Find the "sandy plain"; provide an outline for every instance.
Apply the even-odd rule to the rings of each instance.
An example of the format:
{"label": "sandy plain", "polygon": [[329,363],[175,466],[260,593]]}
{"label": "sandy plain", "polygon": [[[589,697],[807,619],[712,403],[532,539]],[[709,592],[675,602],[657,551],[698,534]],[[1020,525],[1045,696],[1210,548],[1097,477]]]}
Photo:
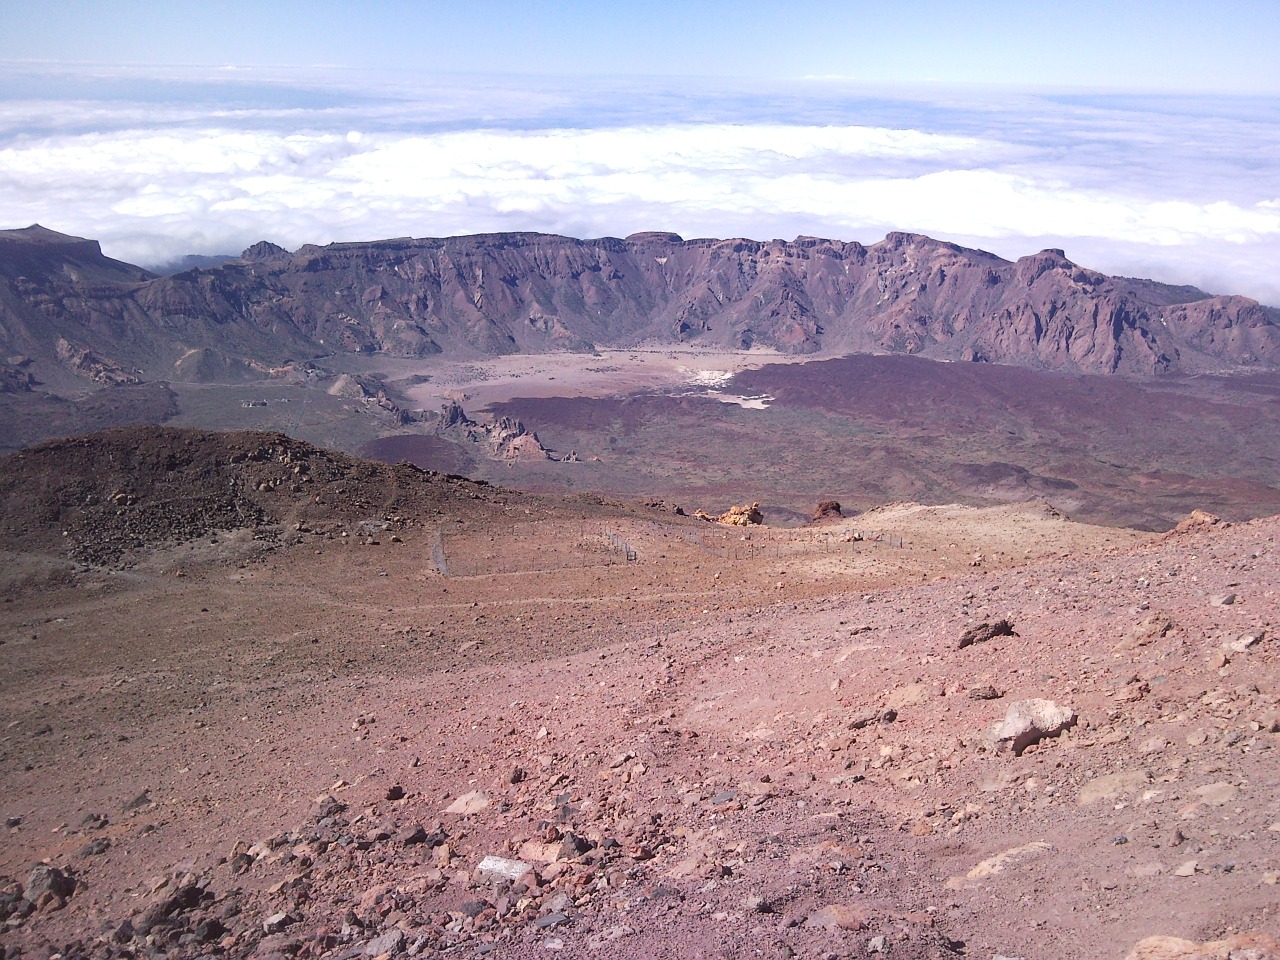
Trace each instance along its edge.
{"label": "sandy plain", "polygon": [[[770,364],[801,363],[823,358],[818,355],[795,356],[759,347],[746,351],[708,350],[704,348],[666,345],[625,350],[603,349],[594,354],[570,353],[510,356],[468,361],[426,359],[389,367],[380,359],[378,370],[403,391],[411,405],[433,411],[449,399],[462,403],[468,411],[483,412],[490,404],[520,397],[606,397],[718,385],[736,373]],[[431,377],[428,382],[412,383],[415,377]]]}

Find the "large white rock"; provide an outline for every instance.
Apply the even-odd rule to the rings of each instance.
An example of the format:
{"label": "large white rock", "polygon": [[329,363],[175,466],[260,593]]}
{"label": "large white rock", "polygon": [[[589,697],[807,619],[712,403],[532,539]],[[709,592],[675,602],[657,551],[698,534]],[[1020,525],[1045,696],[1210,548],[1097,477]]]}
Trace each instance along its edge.
{"label": "large white rock", "polygon": [[476,870],[477,878],[483,880],[505,879],[514,882],[519,880],[533,869],[530,863],[492,855],[487,855],[480,862]]}
{"label": "large white rock", "polygon": [[1013,702],[1008,708],[1005,718],[993,728],[991,735],[998,745],[1007,746],[1018,756],[1029,746],[1045,738],[1053,738],[1076,723],[1076,714],[1071,708],[1059,705],[1050,700],[1034,698]]}

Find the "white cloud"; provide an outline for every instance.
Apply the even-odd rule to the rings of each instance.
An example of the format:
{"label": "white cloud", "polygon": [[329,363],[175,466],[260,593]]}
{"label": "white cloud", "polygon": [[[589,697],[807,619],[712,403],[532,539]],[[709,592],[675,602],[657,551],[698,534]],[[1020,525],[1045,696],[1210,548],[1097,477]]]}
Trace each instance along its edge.
{"label": "white cloud", "polygon": [[990,170],[944,170],[917,177],[837,182],[804,174],[777,178],[755,184],[754,194],[772,201],[775,209],[799,211],[836,218],[855,229],[871,224],[908,226],[915,231],[987,237],[1035,236],[1046,232],[1069,238],[1101,237],[1156,246],[1170,246],[1209,241],[1243,244],[1270,238],[1280,239],[1280,213],[1258,207],[1248,208],[1221,201],[1203,204],[1180,201],[1149,201],[1077,189],[1061,184]]}
{"label": "white cloud", "polygon": [[[1274,197],[1280,162],[1261,148],[1280,140],[1274,120],[1188,117],[1183,127],[1208,124],[1216,139],[1202,150],[1181,141],[1166,113],[1025,101],[999,112],[987,108],[827,103],[795,110],[825,122],[787,121],[738,105],[741,120],[659,120],[661,101],[629,110],[649,122],[592,123],[591,106],[556,124],[539,115],[501,124],[470,119],[458,104],[404,102],[402,130],[394,127],[398,101],[357,108],[205,110],[190,105],[93,102],[45,103],[48,122],[37,125],[31,102],[0,102],[0,208],[11,226],[32,222],[101,239],[110,255],[153,264],[191,252],[233,252],[262,237],[294,247],[305,243],[517,229],[614,236],[642,229],[676,229],[690,236],[823,234],[869,242],[896,228],[988,246],[1007,256],[1060,245],[1079,262],[1114,272],[1145,271],[1174,282],[1198,281],[1280,303],[1280,286],[1270,269],[1280,251],[1280,202]],[[829,122],[839,112],[874,116],[882,122]],[[534,113],[556,109],[555,97],[528,97]]]}

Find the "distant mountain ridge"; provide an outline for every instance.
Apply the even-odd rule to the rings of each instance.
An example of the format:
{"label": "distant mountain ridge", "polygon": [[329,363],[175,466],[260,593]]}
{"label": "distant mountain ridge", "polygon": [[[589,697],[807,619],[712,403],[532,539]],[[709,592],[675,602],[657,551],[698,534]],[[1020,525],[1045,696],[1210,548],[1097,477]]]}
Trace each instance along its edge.
{"label": "distant mountain ridge", "polygon": [[1212,296],[1193,288],[1104,275],[1072,263],[1061,250],[1047,250],[1013,261],[918,235],[894,232],[872,246],[810,237],[781,241],[694,239],[658,232],[588,241],[530,232],[305,246],[292,253],[264,240],[229,262],[163,277],[103,256],[97,243],[35,227],[0,232],[0,391],[38,382],[65,389],[99,383],[199,379],[215,371],[263,372],[278,364],[340,352],[381,353],[404,357],[444,354],[463,357],[683,342],[726,348],[772,347],[785,352],[884,352],[1089,373],[1140,376],[1280,365],[1280,311],[1240,296]]}

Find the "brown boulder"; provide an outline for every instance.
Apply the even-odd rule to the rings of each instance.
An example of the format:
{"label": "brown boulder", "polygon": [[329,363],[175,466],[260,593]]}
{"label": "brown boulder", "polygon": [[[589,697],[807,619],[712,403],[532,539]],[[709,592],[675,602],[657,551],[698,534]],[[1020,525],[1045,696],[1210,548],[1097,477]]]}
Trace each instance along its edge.
{"label": "brown boulder", "polygon": [[818,504],[810,521],[809,525],[815,525],[833,522],[844,518],[840,502],[833,500],[825,500]]}
{"label": "brown boulder", "polygon": [[1000,619],[993,622],[983,622],[966,629],[961,635],[958,642],[958,648],[962,649],[977,643],[985,642],[994,638],[1002,636],[1016,636],[1013,626],[1007,619]]}

